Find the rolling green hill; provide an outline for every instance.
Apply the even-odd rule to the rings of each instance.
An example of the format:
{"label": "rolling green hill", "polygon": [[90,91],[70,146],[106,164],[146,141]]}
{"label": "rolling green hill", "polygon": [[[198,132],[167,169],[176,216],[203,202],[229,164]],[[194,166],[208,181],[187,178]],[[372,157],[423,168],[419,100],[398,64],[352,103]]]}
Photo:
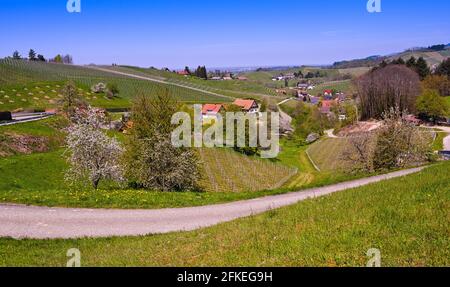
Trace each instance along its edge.
{"label": "rolling green hill", "polygon": [[[8,110],[20,108],[50,108],[54,106],[58,99],[59,90],[64,83],[69,80],[73,80],[78,87],[81,95],[89,102],[94,105],[107,108],[124,107],[128,107],[136,94],[146,94],[151,96],[156,89],[163,88],[167,88],[176,99],[182,102],[196,103],[229,101],[229,99],[190,89],[169,84],[154,82],[115,74],[86,67],[58,64],[5,59],[0,61],[0,110]],[[120,91],[119,96],[113,99],[108,99],[102,94],[94,95],[90,93],[90,87],[100,82],[109,83],[116,83]]]}
{"label": "rolling green hill", "polygon": [[273,90],[267,88],[263,85],[261,85],[252,81],[241,81],[237,80],[219,81],[205,80],[194,77],[185,77],[171,72],[158,70],[153,68],[143,68],[127,66],[103,67],[111,70],[134,74],[140,76],[150,77],[158,80],[162,80],[170,83],[183,85],[194,88],[221,94],[232,97],[251,97],[260,98],[266,96],[274,96],[275,94]]}
{"label": "rolling green hill", "polygon": [[440,63],[447,58],[450,57],[450,49],[447,49],[439,51],[415,50],[409,50],[402,52],[393,54],[386,56],[373,56],[362,59],[358,59],[348,60],[337,62],[333,64],[333,68],[342,69],[354,68],[363,67],[371,67],[379,65],[383,60],[391,61],[400,57],[406,61],[413,56],[417,58],[423,57],[427,61],[429,66],[432,66]]}

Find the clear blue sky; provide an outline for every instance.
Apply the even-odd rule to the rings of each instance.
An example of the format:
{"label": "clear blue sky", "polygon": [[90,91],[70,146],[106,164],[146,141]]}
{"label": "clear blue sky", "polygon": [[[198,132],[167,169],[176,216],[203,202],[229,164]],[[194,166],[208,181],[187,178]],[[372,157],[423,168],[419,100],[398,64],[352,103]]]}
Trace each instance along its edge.
{"label": "clear blue sky", "polygon": [[367,0],[231,0],[224,1],[202,0],[149,0],[81,0],[82,12],[78,14],[69,14],[66,10],[66,0],[0,0],[0,57],[9,56],[16,48],[23,56],[32,48],[48,57],[61,53],[70,53],[77,64],[110,64],[114,62],[120,64],[177,68],[188,66],[206,65],[212,67],[320,64],[326,64],[345,59],[396,52],[410,47],[450,42],[450,0],[382,0],[382,13],[369,14],[366,9]]}

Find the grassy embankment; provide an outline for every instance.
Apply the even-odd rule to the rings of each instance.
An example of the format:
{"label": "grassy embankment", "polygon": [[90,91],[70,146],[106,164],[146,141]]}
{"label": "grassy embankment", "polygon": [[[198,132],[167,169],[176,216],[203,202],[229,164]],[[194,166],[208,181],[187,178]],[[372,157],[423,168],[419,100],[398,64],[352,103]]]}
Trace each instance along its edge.
{"label": "grassy embankment", "polygon": [[0,266],[65,266],[68,259],[65,254],[69,248],[78,248],[81,252],[82,266],[365,266],[368,259],[366,253],[368,249],[377,248],[381,251],[382,266],[448,266],[450,262],[449,216],[450,200],[450,162],[430,167],[420,173],[342,192],[325,197],[304,201],[292,206],[196,231],[151,236],[98,239],[64,240],[26,240],[0,239]]}

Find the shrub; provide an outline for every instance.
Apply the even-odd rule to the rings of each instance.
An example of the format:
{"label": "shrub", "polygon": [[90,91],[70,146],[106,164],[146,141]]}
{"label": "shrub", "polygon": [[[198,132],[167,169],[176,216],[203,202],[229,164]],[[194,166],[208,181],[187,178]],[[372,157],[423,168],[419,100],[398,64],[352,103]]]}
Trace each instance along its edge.
{"label": "shrub", "polygon": [[126,177],[132,185],[148,189],[166,191],[177,191],[192,190],[196,189],[198,180],[200,179],[199,166],[199,162],[196,154],[193,150],[185,148],[176,148],[172,145],[171,138],[171,133],[173,129],[171,122],[172,115],[178,111],[179,105],[172,98],[167,89],[159,90],[155,99],[144,96],[138,96],[135,101],[132,108],[132,118],[133,126],[131,131],[131,135],[127,142],[127,147],[125,155],[123,159],[126,171]]}
{"label": "shrub", "polygon": [[96,84],[91,87],[91,92],[94,93],[103,93],[105,92],[107,88],[106,84],[105,84],[101,82]]}
{"label": "shrub", "polygon": [[77,107],[84,106],[85,104],[84,100],[81,97],[78,93],[77,87],[76,86],[73,81],[68,81],[62,89],[61,92],[62,97],[59,101],[59,105],[61,106],[62,111],[71,116],[74,112]]}
{"label": "shrub", "polygon": [[442,75],[432,75],[427,77],[426,77],[422,83],[423,88],[426,89],[435,90],[439,91],[440,95],[443,96],[450,96],[450,81],[449,77]]}
{"label": "shrub", "polygon": [[430,119],[436,120],[447,115],[449,111],[448,103],[446,102],[444,98],[439,95],[438,91],[434,90],[425,90],[421,96],[417,100],[417,111],[421,117],[432,118]]}
{"label": "shrub", "polygon": [[422,164],[433,159],[432,152],[432,139],[430,134],[422,131],[413,124],[408,122],[405,118],[406,113],[402,113],[398,108],[394,109],[392,108],[383,114],[383,126],[374,132],[360,133],[349,138],[349,144],[343,155],[345,160],[353,162],[352,171],[359,170],[370,172],[388,169],[400,168]]}
{"label": "shrub", "polygon": [[383,115],[385,124],[377,131],[376,140],[376,144],[374,156],[374,170],[401,168],[408,166],[418,165],[430,160],[432,152],[431,147],[432,142],[431,135],[422,131],[412,123],[409,123],[402,114],[398,108],[389,110]]}

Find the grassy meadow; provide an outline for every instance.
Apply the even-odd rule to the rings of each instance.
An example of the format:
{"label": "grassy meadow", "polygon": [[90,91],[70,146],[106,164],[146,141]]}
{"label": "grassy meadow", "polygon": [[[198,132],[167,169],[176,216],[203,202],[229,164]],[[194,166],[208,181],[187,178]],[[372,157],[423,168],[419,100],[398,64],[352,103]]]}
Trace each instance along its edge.
{"label": "grassy meadow", "polygon": [[26,240],[0,239],[0,266],[65,266],[67,260],[66,253],[69,248],[78,248],[81,252],[82,266],[328,266],[365,266],[367,261],[366,251],[377,247],[381,252],[382,266],[448,266],[450,262],[449,216],[450,200],[450,162],[433,165],[419,173],[302,202],[289,207],[195,231],[137,237],[67,240]]}

